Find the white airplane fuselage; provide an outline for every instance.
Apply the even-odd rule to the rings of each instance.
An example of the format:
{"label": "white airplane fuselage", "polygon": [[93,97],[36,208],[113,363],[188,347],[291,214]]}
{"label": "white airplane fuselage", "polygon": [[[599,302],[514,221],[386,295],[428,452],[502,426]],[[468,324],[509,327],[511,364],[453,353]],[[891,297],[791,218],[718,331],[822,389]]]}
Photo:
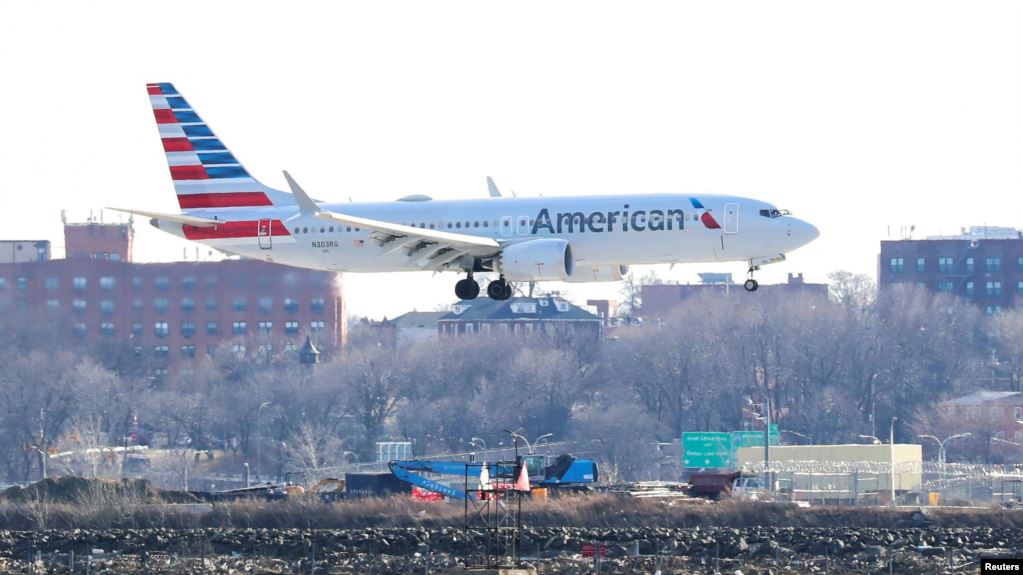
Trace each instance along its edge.
{"label": "white airplane fuselage", "polygon": [[737,196],[681,194],[541,197],[529,198],[503,197],[489,178],[490,199],[433,200],[424,196],[412,196],[389,202],[329,204],[315,201],[285,172],[290,192],[268,187],[254,178],[171,83],[151,83],[147,90],[181,213],[164,213],[135,209],[123,210],[148,217],[158,229],[232,254],[298,267],[341,272],[459,271],[467,274],[455,287],[456,297],[475,299],[482,290],[472,275],[477,272],[496,272],[499,277],[487,285],[487,296],[502,301],[514,293],[510,282],[557,280],[575,282],[619,280],[631,264],[646,264],[741,261],[747,263],[750,276],[745,285],[751,291],[758,287],[751,274],[759,265],[784,260],[786,253],[812,241],[819,234],[814,226],[766,202]]}
{"label": "white airplane fuselage", "polygon": [[[537,238],[560,238],[570,243],[578,274],[593,266],[742,261],[775,258],[812,241],[819,233],[812,225],[790,215],[768,216],[775,207],[763,201],[733,196],[699,195],[702,209],[693,207],[690,194],[660,194],[648,195],[578,196],[319,204],[325,210],[422,228],[490,238],[511,244]],[[350,272],[379,272],[412,271],[423,267],[389,243],[378,245],[369,230],[298,214],[295,206],[263,207],[208,210],[208,217],[247,223],[252,233],[240,234],[198,230],[186,231],[181,224],[159,220],[158,228],[230,253],[303,268]],[[708,212],[719,227],[708,227],[701,218]],[[193,210],[190,214],[203,217],[205,210]],[[453,262],[449,269],[461,270],[460,262]]]}

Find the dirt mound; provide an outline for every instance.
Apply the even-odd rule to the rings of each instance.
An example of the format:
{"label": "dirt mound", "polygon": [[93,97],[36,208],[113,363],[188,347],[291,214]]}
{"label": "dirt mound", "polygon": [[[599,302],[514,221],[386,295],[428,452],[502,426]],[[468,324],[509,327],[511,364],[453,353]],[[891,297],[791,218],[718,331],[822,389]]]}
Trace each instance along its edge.
{"label": "dirt mound", "polygon": [[24,488],[16,486],[8,489],[0,494],[0,501],[11,502],[28,502],[44,500],[53,503],[87,504],[108,503],[131,503],[135,504],[156,503],[194,503],[200,500],[188,492],[160,490],[155,487],[148,480],[142,479],[116,481],[75,477],[46,478]]}

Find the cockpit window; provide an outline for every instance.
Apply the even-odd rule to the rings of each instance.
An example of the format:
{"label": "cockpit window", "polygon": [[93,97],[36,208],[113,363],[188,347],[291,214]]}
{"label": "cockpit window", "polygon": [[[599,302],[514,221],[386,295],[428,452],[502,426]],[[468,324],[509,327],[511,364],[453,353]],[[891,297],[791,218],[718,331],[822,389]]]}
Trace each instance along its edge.
{"label": "cockpit window", "polygon": [[774,218],[791,215],[791,211],[784,209],[778,209],[774,208],[772,209],[760,209],[759,214],[764,217]]}

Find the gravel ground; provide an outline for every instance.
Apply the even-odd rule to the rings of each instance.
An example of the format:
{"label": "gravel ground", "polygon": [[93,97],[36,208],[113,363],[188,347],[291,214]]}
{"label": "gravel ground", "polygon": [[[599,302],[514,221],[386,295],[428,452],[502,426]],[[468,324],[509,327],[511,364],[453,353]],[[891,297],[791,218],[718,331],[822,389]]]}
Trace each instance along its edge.
{"label": "gravel ground", "polygon": [[[887,573],[891,561],[892,573],[935,573],[976,572],[978,557],[995,555],[1023,557],[1023,530],[1007,528],[793,528],[789,527],[709,528],[586,528],[552,527],[522,529],[521,554],[542,573],[586,574],[595,572],[593,561],[579,556],[583,543],[605,542],[609,552],[600,569],[603,574],[654,573],[659,569],[662,574],[711,573],[717,569],[725,573]],[[0,531],[0,573],[70,573],[71,551],[75,553],[75,573],[85,573],[90,553],[89,573],[311,573],[351,574],[384,573],[404,574],[441,573],[456,565],[464,549],[463,532],[457,528],[367,528],[359,529],[216,529],[182,530],[166,529],[43,531]]]}

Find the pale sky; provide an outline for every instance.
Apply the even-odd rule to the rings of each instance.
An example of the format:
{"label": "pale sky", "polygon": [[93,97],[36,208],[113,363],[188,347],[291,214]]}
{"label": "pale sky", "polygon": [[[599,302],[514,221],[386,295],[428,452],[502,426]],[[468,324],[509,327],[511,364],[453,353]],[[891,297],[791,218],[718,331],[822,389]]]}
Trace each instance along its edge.
{"label": "pale sky", "polygon": [[[953,232],[968,225],[1023,225],[1023,2],[920,2],[789,2],[240,2],[6,2],[0,10],[0,40],[3,122],[0,239],[51,239],[62,256],[61,208],[75,221],[106,205],[166,211],[178,210],[144,84],[171,81],[254,175],[269,185],[286,189],[280,170],[288,169],[311,195],[326,200],[383,200],[418,192],[438,198],[483,197],[487,175],[521,196],[673,192],[741,194],[773,202],[818,225],[822,237],[757,276],[770,284],[795,271],[819,281],[836,268],[875,275],[879,241],[915,224],[917,236]],[[453,301],[454,274],[347,275],[345,283],[349,309],[353,314],[392,317],[412,308],[430,310]],[[189,244],[136,222],[137,261],[179,260]],[[666,278],[694,282],[699,271],[745,271],[737,264],[650,267]],[[574,300],[619,294],[619,284],[562,286]]]}

